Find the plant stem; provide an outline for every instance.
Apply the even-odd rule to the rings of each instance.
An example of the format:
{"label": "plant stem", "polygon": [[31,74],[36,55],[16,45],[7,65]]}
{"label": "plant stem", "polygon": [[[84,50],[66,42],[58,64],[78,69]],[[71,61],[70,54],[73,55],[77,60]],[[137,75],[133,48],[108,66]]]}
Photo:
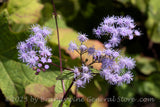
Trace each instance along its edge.
{"label": "plant stem", "polygon": [[77,95],[78,92],[78,89],[76,84],[75,91],[75,95],[77,99],[78,95],[77,97],[78,93]]}
{"label": "plant stem", "polygon": [[[74,71],[72,69],[68,68],[62,67],[63,71],[64,70]],[[51,64],[54,66],[58,67],[59,69],[60,67],[60,66],[52,62]]]}
{"label": "plant stem", "polygon": [[62,101],[60,105],[62,107],[63,103],[64,103],[65,99],[67,96],[70,90],[74,83],[75,79],[73,79],[73,80],[66,92],[62,99]]}
{"label": "plant stem", "polygon": [[89,64],[87,65],[90,66],[95,63],[97,62],[95,61],[93,61]]}
{"label": "plant stem", "polygon": [[[60,64],[60,68],[61,74],[63,72],[62,68],[62,64],[61,51],[60,43],[59,36],[59,32],[57,18],[57,14],[54,2],[54,0],[52,1],[53,5],[53,10],[54,8],[53,15],[55,16],[55,20],[57,32],[58,45],[59,51],[59,56]],[[61,81],[62,83],[63,93],[65,96],[65,86],[63,80]]]}
{"label": "plant stem", "polygon": [[[80,57],[81,63],[85,65],[85,62],[84,64],[82,57],[83,53],[80,49]],[[82,46],[82,43],[81,44]]]}
{"label": "plant stem", "polygon": [[[82,57],[82,51],[80,49],[80,59],[82,64],[83,64]],[[82,46],[82,41],[81,44]]]}

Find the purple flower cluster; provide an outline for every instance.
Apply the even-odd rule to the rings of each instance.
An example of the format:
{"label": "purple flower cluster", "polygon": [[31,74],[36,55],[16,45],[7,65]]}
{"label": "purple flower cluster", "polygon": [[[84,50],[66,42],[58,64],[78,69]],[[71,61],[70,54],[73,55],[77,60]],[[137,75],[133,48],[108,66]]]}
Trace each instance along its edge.
{"label": "purple flower cluster", "polygon": [[135,28],[136,26],[133,19],[130,18],[132,17],[126,16],[128,17],[123,17],[114,16],[110,17],[106,17],[97,29],[93,29],[94,34],[99,38],[102,38],[100,37],[106,35],[110,36],[109,42],[107,44],[111,46],[112,47],[114,47],[118,46],[121,40],[121,38],[128,37],[130,41],[131,40],[132,40],[135,34],[135,36],[139,36],[141,35],[140,31],[136,30]]}
{"label": "purple flower cluster", "polygon": [[[100,38],[102,36],[106,35],[110,37],[110,39],[105,44],[105,51],[104,49],[100,57],[100,59],[99,56],[96,56],[96,58],[99,58],[94,60],[98,60],[98,62],[102,63],[102,67],[100,73],[101,76],[105,78],[110,84],[115,85],[121,85],[124,83],[129,83],[133,80],[133,76],[130,70],[132,70],[135,66],[135,62],[132,58],[124,57],[120,54],[120,51],[115,50],[114,47],[118,46],[120,43],[122,38],[128,37],[130,41],[131,40],[132,40],[134,36],[139,36],[142,34],[136,29],[135,28],[136,26],[133,19],[132,20],[129,16],[125,17],[121,17],[114,16],[110,17],[106,17],[97,29],[94,29],[93,31],[96,36]],[[93,54],[96,55],[96,54],[97,53]]]}
{"label": "purple flower cluster", "polygon": [[[76,82],[75,81],[77,87],[84,87],[85,84],[90,82],[88,81],[93,77],[89,68],[83,64],[82,63],[82,67],[78,68],[79,67],[75,67],[73,71],[74,73],[74,78],[77,79]],[[86,34],[83,34],[79,33],[78,39],[81,43],[81,44],[79,47],[76,43],[70,42],[69,47],[68,49],[72,51],[76,51],[81,54],[84,54],[82,53],[87,52],[88,49],[86,45],[84,45],[84,41],[85,43],[88,39]]]}
{"label": "purple flower cluster", "polygon": [[104,45],[105,49],[103,50],[97,50],[93,47],[87,47],[82,43],[88,40],[87,35],[83,34],[79,34],[78,38],[81,43],[81,45],[79,46],[75,43],[71,42],[69,45],[69,50],[74,51],[74,50],[82,55],[84,54],[82,53],[88,53],[88,55],[92,56],[92,63],[88,65],[85,63],[83,63],[81,68],[79,68],[75,67],[74,72],[74,78],[76,78],[77,79],[76,83],[77,87],[84,87],[85,83],[88,82],[93,77],[92,72],[90,69],[92,64],[96,63],[100,63],[102,64],[101,69],[99,73],[101,77],[105,78],[111,85],[121,85],[124,83],[129,84],[133,79],[133,75],[131,71],[135,66],[135,62],[132,58],[121,55],[120,51],[116,49],[113,48],[117,47],[120,43],[122,38],[127,37],[129,38],[129,40],[133,39],[134,35],[136,36],[140,36],[141,35],[140,31],[139,31],[135,29],[136,25],[135,26],[134,20],[127,16],[128,17],[116,17],[114,16],[110,17],[106,17],[97,29],[93,29],[95,35],[99,38],[100,38],[105,35],[109,36],[110,38]]}
{"label": "purple flower cluster", "polygon": [[81,52],[83,52],[87,50],[87,48],[84,44],[83,46],[83,43],[88,40],[87,36],[88,35],[79,33],[78,39],[81,43],[81,44],[78,48],[77,44],[71,41],[69,45],[68,51],[69,50],[71,50],[73,53],[74,50],[78,51],[79,48]]}
{"label": "purple flower cluster", "polygon": [[51,48],[47,47],[46,44],[46,39],[51,33],[52,32],[45,27],[41,28],[41,27],[37,25],[38,26],[33,25],[35,26],[32,26],[31,31],[32,29],[32,33],[28,39],[22,42],[19,42],[17,46],[18,51],[19,53],[18,55],[20,60],[21,60],[35,70],[36,70],[36,74],[40,74],[39,73],[41,70],[44,71],[47,69],[49,69],[49,65],[48,64],[52,62],[51,57],[52,53],[51,52]]}
{"label": "purple flower cluster", "polygon": [[75,67],[73,71],[74,73],[74,78],[78,79],[76,81],[77,88],[78,87],[84,87],[84,86],[87,82],[88,84],[90,80],[93,76],[92,77],[91,72],[87,66],[84,65],[80,68]]}

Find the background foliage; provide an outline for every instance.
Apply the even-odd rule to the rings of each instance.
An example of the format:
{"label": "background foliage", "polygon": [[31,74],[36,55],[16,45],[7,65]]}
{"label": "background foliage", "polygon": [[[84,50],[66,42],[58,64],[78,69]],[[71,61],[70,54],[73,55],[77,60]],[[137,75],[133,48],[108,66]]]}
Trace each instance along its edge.
{"label": "background foliage", "polygon": [[[143,36],[135,38],[131,41],[125,40],[120,47],[126,55],[134,57],[137,65],[134,71],[134,81],[129,85],[125,85],[121,87],[108,85],[105,81],[98,76],[94,77],[95,79],[90,82],[84,89],[80,89],[78,93],[79,99],[83,99],[83,102],[70,102],[69,100],[65,101],[64,107],[71,105],[73,107],[83,106],[102,107],[110,106],[117,107],[134,106],[141,107],[150,106],[154,107],[158,106],[160,98],[160,7],[159,0],[55,0],[55,4],[58,12],[58,22],[60,30],[60,38],[62,50],[62,54],[63,66],[68,67],[80,66],[78,54],[73,54],[67,51],[68,44],[71,40],[75,40],[78,32],[82,32],[88,34],[90,39],[88,42],[89,46],[94,45],[98,49],[103,49],[102,43],[106,41],[104,38],[97,40],[92,33],[92,29],[97,27],[104,17],[114,15],[128,15],[133,17]],[[16,46],[19,41],[25,40],[28,36],[30,32],[28,30],[31,25],[37,23],[41,25],[50,27],[53,31],[53,35],[48,41],[53,50],[53,61],[58,64],[59,63],[58,54],[58,49],[55,28],[55,23],[52,14],[53,10],[51,0],[3,0],[0,4],[0,87],[1,91],[0,98],[0,107],[24,106],[27,105],[30,107],[35,106],[40,107],[48,107],[52,106],[54,107],[60,103],[53,100],[56,98],[62,98],[62,93],[60,81],[56,81],[56,78],[60,73],[59,69],[54,67],[50,68],[50,70],[44,73],[42,72],[37,77],[34,73],[34,71],[17,59],[18,55],[17,54]],[[141,98],[153,98],[155,101],[129,102],[119,102],[107,101],[102,103],[96,101],[95,99],[114,98],[120,97],[140,99]],[[72,92],[70,92],[69,97],[75,99],[75,94],[74,87],[72,87]],[[72,80],[65,80],[66,86],[67,88]],[[94,98],[94,101],[88,102],[88,98]],[[99,70],[100,65],[93,65]],[[46,100],[47,98],[52,100]]]}

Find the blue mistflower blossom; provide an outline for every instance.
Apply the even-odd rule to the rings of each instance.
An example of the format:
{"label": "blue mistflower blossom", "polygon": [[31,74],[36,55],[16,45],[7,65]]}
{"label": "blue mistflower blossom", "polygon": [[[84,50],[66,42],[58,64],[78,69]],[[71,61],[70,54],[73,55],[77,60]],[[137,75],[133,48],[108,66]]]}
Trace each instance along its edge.
{"label": "blue mistflower blossom", "polygon": [[76,82],[76,86],[79,88],[80,87],[84,87],[84,84],[82,80],[78,79]]}
{"label": "blue mistflower blossom", "polygon": [[43,48],[40,52],[40,55],[43,56],[47,57],[48,55],[50,57],[52,55],[50,51],[53,49],[47,47]]}
{"label": "blue mistflower blossom", "polygon": [[93,31],[97,38],[101,38],[101,34],[102,34],[100,29],[99,28],[97,29],[93,29]]}
{"label": "blue mistflower blossom", "polygon": [[93,47],[88,47],[82,43],[87,40],[89,40],[88,39],[85,34],[79,34],[78,38],[81,43],[80,47],[76,44],[72,42],[69,45],[69,50],[74,51],[72,50],[76,50],[81,56],[81,60],[83,56],[83,53],[88,53],[89,57],[92,57],[92,62],[87,65],[88,58],[87,57],[85,61],[82,60],[82,66],[78,68],[78,67],[75,68],[73,72],[74,72],[74,78],[77,79],[75,83],[76,83],[77,87],[84,87],[86,83],[89,83],[90,79],[94,76],[92,72],[92,64],[96,63],[100,63],[101,64],[101,68],[99,73],[101,77],[105,79],[109,83],[112,85],[123,85],[124,83],[129,84],[133,79],[133,75],[131,71],[135,66],[135,62],[133,58],[123,56],[119,50],[117,48],[121,42],[121,40],[126,38],[130,40],[132,40],[135,36],[139,36],[141,35],[140,31],[136,29],[136,25],[131,17],[127,16],[125,17],[119,16],[121,17],[115,16],[108,17],[104,18],[103,22],[101,22],[97,29],[93,29],[93,32],[97,38],[101,38],[103,36],[108,36],[108,40],[105,42],[104,47],[105,48],[103,51],[97,50],[92,46]]}
{"label": "blue mistflower blossom", "polygon": [[72,40],[69,45],[68,51],[69,50],[73,51],[78,49],[77,44],[72,42]]}
{"label": "blue mistflower blossom", "polygon": [[112,37],[109,41],[109,42],[113,47],[118,46],[119,42],[120,44],[120,39],[116,37]]}
{"label": "blue mistflower blossom", "polygon": [[119,64],[120,63],[114,63],[112,67],[113,71],[118,74],[120,74],[121,68]]}
{"label": "blue mistflower blossom", "polygon": [[122,76],[122,81],[127,83],[128,84],[133,80],[133,76],[131,72],[129,71]]}
{"label": "blue mistflower blossom", "polygon": [[44,67],[45,69],[49,69],[49,65],[45,65]]}
{"label": "blue mistflower blossom", "polygon": [[83,65],[82,68],[83,72],[85,72],[89,71],[89,68],[87,66]]}
{"label": "blue mistflower blossom", "polygon": [[142,34],[137,30],[134,31],[134,32],[136,36],[140,36]]}
{"label": "blue mistflower blossom", "polygon": [[79,48],[81,51],[82,52],[86,51],[87,49],[88,48],[84,45],[81,45]]}
{"label": "blue mistflower blossom", "polygon": [[42,57],[40,61],[43,63],[46,63],[47,61],[45,57]]}
{"label": "blue mistflower blossom", "polygon": [[18,54],[20,60],[21,58],[23,62],[26,62],[28,58],[28,54],[22,51],[19,51],[20,54]]}
{"label": "blue mistflower blossom", "polygon": [[84,84],[86,84],[86,82],[90,83],[89,82],[92,77],[91,73],[89,72],[85,73],[82,73],[82,78],[80,79],[82,79]]}
{"label": "blue mistflower blossom", "polygon": [[38,63],[38,67],[41,68],[42,66],[42,64],[40,63]]}
{"label": "blue mistflower blossom", "polygon": [[52,54],[51,53],[52,50],[46,46],[46,37],[48,37],[51,32],[52,31],[48,30],[45,26],[42,30],[41,27],[38,25],[33,25],[31,29],[32,33],[28,39],[22,42],[19,42],[17,46],[18,51],[19,53],[18,55],[20,60],[21,60],[32,68],[37,71],[36,74],[38,74],[41,70],[46,71],[44,70],[49,68],[49,65],[45,65],[44,67],[44,64],[49,63],[53,62],[52,61],[50,58]]}
{"label": "blue mistflower blossom", "polygon": [[42,33],[45,37],[51,34],[51,33],[50,29],[49,31],[47,27],[43,27],[43,29],[41,31]]}
{"label": "blue mistflower blossom", "polygon": [[41,31],[41,29],[39,25],[33,25],[32,28],[31,28],[34,33],[37,33]]}
{"label": "blue mistflower blossom", "polygon": [[17,48],[18,49],[22,52],[24,52],[28,47],[26,43],[24,42],[19,42]]}
{"label": "blue mistflower blossom", "polygon": [[47,62],[50,63],[53,61],[50,59],[48,59]]}
{"label": "blue mistflower blossom", "polygon": [[116,17],[115,16],[109,17],[109,16],[105,18],[104,19],[103,23],[109,25],[110,25],[114,24],[116,21]]}
{"label": "blue mistflower blossom", "polygon": [[[112,47],[118,46],[118,45],[120,42],[121,38],[128,37],[130,40],[133,39],[134,35],[139,36],[140,36],[140,32],[134,28],[136,27],[136,26],[133,19],[132,18],[128,16],[124,17],[120,16],[121,17],[115,16],[109,17],[109,16],[105,18],[104,19],[103,21],[98,28],[93,30],[93,33],[98,37],[105,35],[107,35],[111,36],[110,41],[109,39],[110,43],[114,46]],[[97,32],[98,30],[98,34]]]}
{"label": "blue mistflower blossom", "polygon": [[115,50],[112,54],[114,58],[117,58],[119,56],[119,52],[116,51]]}
{"label": "blue mistflower blossom", "polygon": [[102,69],[105,69],[109,67],[113,67],[112,66],[114,63],[114,59],[108,58],[103,58],[101,64],[102,62]]}
{"label": "blue mistflower blossom", "polygon": [[107,49],[105,50],[104,51],[105,55],[110,56],[113,54],[113,50],[111,49]]}
{"label": "blue mistflower blossom", "polygon": [[37,73],[38,73],[42,70],[39,69],[37,69]]}
{"label": "blue mistflower blossom", "polygon": [[74,73],[74,78],[78,77],[79,75],[80,77],[80,73],[78,68],[76,66],[73,71]]}
{"label": "blue mistflower blossom", "polygon": [[134,68],[135,66],[135,61],[131,58],[125,57],[121,57],[119,61],[120,64],[122,68],[126,67],[128,70],[129,68],[129,70]]}
{"label": "blue mistflower blossom", "polygon": [[85,87],[83,86],[87,83],[89,83],[90,79],[93,77],[91,73],[92,72],[90,72],[88,67],[84,65],[82,65],[82,66],[79,70],[78,67],[75,67],[73,71],[74,73],[74,78],[78,78],[78,80],[76,82],[77,87]]}
{"label": "blue mistflower blossom", "polygon": [[106,49],[111,48],[111,44],[110,43],[106,43],[105,46],[105,48],[108,48]]}
{"label": "blue mistflower blossom", "polygon": [[96,56],[99,57],[102,55],[102,51],[98,50],[96,50]]}
{"label": "blue mistflower blossom", "polygon": [[93,55],[95,52],[95,48],[91,47],[88,49],[88,54],[91,55]]}
{"label": "blue mistflower blossom", "polygon": [[86,34],[82,34],[80,32],[78,38],[80,42],[84,42],[88,40],[87,35]]}

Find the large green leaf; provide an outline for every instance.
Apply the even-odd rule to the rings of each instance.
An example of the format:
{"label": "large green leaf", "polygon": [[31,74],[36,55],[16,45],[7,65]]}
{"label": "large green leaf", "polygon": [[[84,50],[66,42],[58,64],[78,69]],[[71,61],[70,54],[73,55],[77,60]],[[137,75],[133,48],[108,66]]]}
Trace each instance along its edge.
{"label": "large green leaf", "polygon": [[[56,79],[55,79],[58,73],[58,71],[53,71],[55,72],[49,71],[44,73],[40,73],[40,75],[36,76],[34,71],[24,64],[17,62],[13,60],[8,59],[4,57],[0,56],[0,70],[1,68],[0,75],[0,87],[3,93],[6,97],[9,100],[14,102],[16,101],[14,99],[20,96],[24,96],[25,87],[30,84],[35,83],[43,84],[43,85],[47,86],[51,86],[55,84],[56,83]],[[16,102],[17,104],[18,102],[18,101]]]}
{"label": "large green leaf", "polygon": [[56,82],[56,76],[59,75],[59,71],[52,71],[42,72],[38,75],[35,75],[35,71],[34,71],[30,68],[24,64],[19,62],[17,59],[17,51],[16,46],[18,42],[25,39],[26,38],[25,35],[29,34],[26,32],[18,33],[14,33],[9,30],[7,18],[7,12],[6,10],[0,13],[0,36],[0,78],[0,88],[7,99],[14,103],[24,106],[24,102],[23,101],[15,100],[17,98],[21,97],[25,95],[25,87],[30,84],[35,83],[43,84],[44,85],[49,87],[53,86]]}
{"label": "large green leaf", "polygon": [[7,6],[9,12],[9,16],[10,14],[9,19],[10,19],[15,22],[17,23],[32,24],[38,21],[39,17],[40,19],[41,10],[43,7],[44,6],[37,1],[39,0],[10,0],[8,4],[8,8]]}

